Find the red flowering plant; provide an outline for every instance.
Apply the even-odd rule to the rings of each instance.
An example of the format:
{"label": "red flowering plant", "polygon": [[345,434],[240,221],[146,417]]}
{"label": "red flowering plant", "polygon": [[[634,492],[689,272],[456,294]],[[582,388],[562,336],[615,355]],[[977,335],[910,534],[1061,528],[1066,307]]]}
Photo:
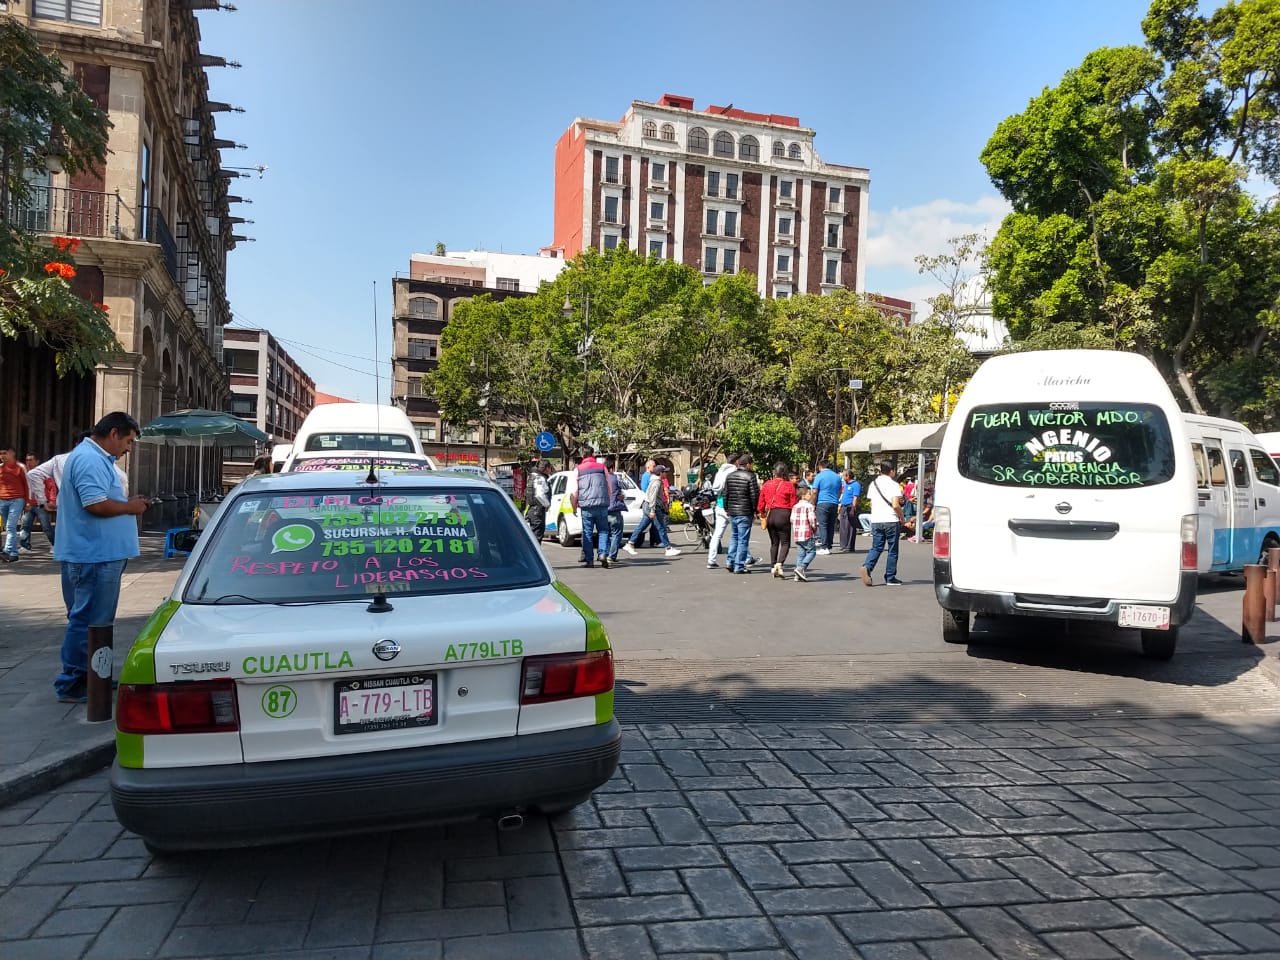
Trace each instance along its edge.
{"label": "red flowering plant", "polygon": [[59,58],[42,50],[30,32],[13,17],[0,16],[0,85],[0,105],[18,105],[18,109],[0,109],[0,338],[26,336],[53,349],[59,374],[91,371],[103,355],[121,350],[104,307],[80,296],[73,290],[80,239],[35,232],[49,226],[42,217],[26,215],[44,208],[28,173],[48,169],[70,174],[102,168],[105,162],[110,123],[106,115],[82,89]]}

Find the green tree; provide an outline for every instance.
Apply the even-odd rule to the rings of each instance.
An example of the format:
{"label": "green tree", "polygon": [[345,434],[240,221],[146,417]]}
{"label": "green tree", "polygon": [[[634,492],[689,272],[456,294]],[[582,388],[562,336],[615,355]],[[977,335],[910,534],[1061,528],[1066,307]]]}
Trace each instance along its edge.
{"label": "green tree", "polygon": [[104,164],[110,122],[66,71],[58,56],[43,53],[32,35],[11,16],[0,16],[0,335],[14,338],[26,333],[54,349],[58,373],[91,371],[102,354],[119,348],[104,308],[76,296],[69,281],[75,277],[75,245],[66,238],[45,238],[26,228],[25,214],[33,198],[32,174],[54,165],[72,174]]}
{"label": "green tree", "polygon": [[797,468],[805,457],[799,445],[801,438],[799,429],[790,419],[777,413],[757,410],[741,410],[729,417],[724,432],[724,441],[726,449],[752,453],[755,470],[763,476],[771,476],[773,463],[781,462]]}
{"label": "green tree", "polygon": [[1000,123],[981,156],[993,181],[1014,207],[991,246],[994,314],[1008,322],[1014,339],[1038,345],[1085,345],[1137,350],[1152,357],[1195,410],[1247,417],[1256,425],[1273,422],[1276,402],[1274,370],[1280,285],[1276,210],[1258,203],[1243,187],[1251,174],[1280,182],[1277,123],[1280,113],[1280,5],[1273,0],[1241,0],[1202,16],[1194,0],[1154,0],[1143,23],[1146,45],[1093,51],[1055,87],[1032,99],[1025,111]]}

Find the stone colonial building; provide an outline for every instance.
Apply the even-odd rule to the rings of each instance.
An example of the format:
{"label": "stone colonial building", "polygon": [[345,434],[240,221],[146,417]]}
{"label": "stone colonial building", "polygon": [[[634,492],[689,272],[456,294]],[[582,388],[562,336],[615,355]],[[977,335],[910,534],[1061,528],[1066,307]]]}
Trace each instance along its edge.
{"label": "stone colonial building", "polygon": [[576,118],[559,140],[555,149],[554,248],[569,260],[585,247],[607,249],[625,244],[634,251],[687,264],[701,271],[708,282],[721,274],[743,272],[755,275],[760,296],[781,298],[800,293],[825,293],[841,288],[864,293],[869,170],[823,161],[814,147],[815,132],[791,116],[748,112],[731,106],[695,110],[693,98],[666,94],[655,103],[635,100],[620,121]]}
{"label": "stone colonial building", "polygon": [[[237,242],[228,183],[236,174],[221,167],[219,149],[232,144],[216,135],[215,115],[231,106],[209,101],[207,69],[227,65],[223,58],[202,52],[196,10],[219,10],[218,0],[24,0],[0,5],[32,31],[44,49],[55,53],[112,122],[106,168],[73,176],[43,174],[27,206],[7,212],[35,232],[79,238],[77,293],[106,305],[123,353],[103,358],[91,376],[56,378],[51,352],[22,340],[0,339],[0,434],[44,456],[64,450],[103,414],[119,408],[130,412],[143,424],[161,413],[190,406],[222,410],[229,381],[223,367],[223,327],[231,318],[226,292],[226,254]],[[180,495],[198,488],[195,456],[150,444],[138,445],[126,465],[134,491]],[[217,458],[205,457],[204,490],[219,488]]]}

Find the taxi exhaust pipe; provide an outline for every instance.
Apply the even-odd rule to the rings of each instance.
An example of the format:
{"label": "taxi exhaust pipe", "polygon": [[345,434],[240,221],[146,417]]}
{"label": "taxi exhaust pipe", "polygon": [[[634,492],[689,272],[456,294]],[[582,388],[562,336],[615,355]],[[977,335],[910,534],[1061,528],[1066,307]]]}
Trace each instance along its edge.
{"label": "taxi exhaust pipe", "polygon": [[513,812],[498,817],[497,822],[498,829],[505,832],[517,830],[523,827],[524,823],[524,816],[519,813]]}

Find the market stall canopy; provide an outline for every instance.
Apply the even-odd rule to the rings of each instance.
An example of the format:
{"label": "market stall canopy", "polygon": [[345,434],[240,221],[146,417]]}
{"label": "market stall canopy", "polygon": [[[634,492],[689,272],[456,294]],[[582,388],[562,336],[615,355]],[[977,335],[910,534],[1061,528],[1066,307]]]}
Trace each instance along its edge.
{"label": "market stall canopy", "polygon": [[251,423],[222,412],[202,409],[176,410],[160,416],[143,426],[139,440],[146,442],[153,442],[177,446],[202,446],[206,443],[243,444],[247,442],[266,443],[269,437]]}
{"label": "market stall canopy", "polygon": [[843,442],[839,448],[841,453],[873,453],[911,452],[940,449],[943,437],[947,427],[947,422],[939,423],[909,424],[861,429],[848,440]]}

